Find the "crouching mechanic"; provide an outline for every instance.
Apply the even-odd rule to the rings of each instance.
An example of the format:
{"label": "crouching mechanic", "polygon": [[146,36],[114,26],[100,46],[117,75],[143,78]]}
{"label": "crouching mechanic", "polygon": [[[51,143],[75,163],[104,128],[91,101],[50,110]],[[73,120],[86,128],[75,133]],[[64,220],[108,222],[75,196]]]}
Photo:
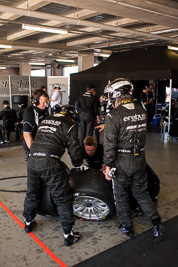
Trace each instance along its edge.
{"label": "crouching mechanic", "polygon": [[41,192],[43,185],[44,184],[48,185],[51,196],[54,202],[57,206],[57,211],[60,216],[61,225],[64,233],[64,245],[69,246],[78,241],[81,234],[72,230],[74,224],[73,207],[73,195],[69,184],[69,180],[66,165],[60,160],[65,151],[65,147],[67,149],[73,165],[75,166],[78,171],[83,171],[88,168],[83,163],[83,159],[81,147],[80,148],[78,137],[78,126],[74,120],[78,117],[73,106],[66,105],[62,107],[60,112],[45,118],[40,124],[35,138],[30,148],[30,152],[27,164],[27,172],[28,176],[27,185],[27,191],[24,203],[24,209],[23,214],[25,218],[25,232],[27,233],[31,232],[35,224],[34,219],[36,215],[36,211],[40,200]]}
{"label": "crouching mechanic", "polygon": [[[153,224],[153,242],[161,241],[164,228],[163,227],[160,216],[157,210],[154,206],[147,189],[147,177],[145,153],[144,148],[146,141],[146,129],[147,123],[146,112],[138,102],[132,97],[133,85],[129,80],[120,78],[110,83],[105,89],[114,107],[107,115],[105,120],[104,139],[104,161],[106,165],[105,178],[108,180],[112,180],[117,214],[120,223],[119,227],[120,231],[130,237],[133,237],[133,226],[131,208],[129,202],[129,188],[133,195],[138,202],[141,208]],[[116,168],[115,175],[111,176],[113,168]]]}
{"label": "crouching mechanic", "polygon": [[105,165],[103,161],[103,145],[101,144],[97,144],[96,140],[97,139],[92,136],[89,136],[85,138],[83,144],[84,144],[83,151],[83,155],[90,168],[97,169],[101,171],[104,171],[105,169]]}

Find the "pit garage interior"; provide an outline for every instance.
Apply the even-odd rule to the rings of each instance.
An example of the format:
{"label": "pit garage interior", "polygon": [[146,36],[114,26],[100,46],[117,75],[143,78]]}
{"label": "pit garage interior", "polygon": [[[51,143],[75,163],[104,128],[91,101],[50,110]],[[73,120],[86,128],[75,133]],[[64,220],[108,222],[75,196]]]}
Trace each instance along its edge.
{"label": "pit garage interior", "polygon": [[[19,145],[6,148],[0,148],[0,190],[0,226],[1,230],[0,243],[0,252],[1,266],[16,266],[20,267],[29,266],[37,266],[41,267],[46,266],[73,266],[80,264],[79,266],[107,266],[112,263],[113,266],[120,266],[119,256],[122,258],[122,266],[146,266],[169,266],[173,267],[177,266],[177,256],[176,252],[177,246],[177,223],[172,223],[170,228],[166,228],[163,241],[153,245],[152,242],[152,225],[143,214],[134,218],[134,229],[135,237],[129,241],[118,229],[116,214],[107,220],[97,221],[91,221],[81,220],[76,218],[75,226],[75,230],[81,232],[81,240],[77,243],[68,248],[63,246],[63,236],[60,224],[60,218],[37,215],[36,220],[37,224],[33,231],[33,234],[25,234],[23,227],[23,218],[22,213],[26,187],[26,165],[23,148]],[[167,138],[167,134],[165,139],[161,139],[160,132],[156,131],[154,132],[148,132],[147,137],[146,153],[147,163],[151,166],[158,176],[160,180],[160,192],[158,200],[158,209],[162,217],[162,221],[166,227],[166,223],[173,219],[177,218],[178,202],[177,196],[178,180],[177,156],[178,140],[174,138],[168,142]],[[100,253],[107,253],[119,244],[125,246],[124,252],[118,246],[116,258],[111,260],[110,255],[106,256]],[[72,167],[70,161],[66,153],[63,159],[71,169]],[[142,240],[137,242],[137,249],[133,248],[134,244],[129,242],[137,241],[143,233],[144,235]],[[2,190],[19,191],[23,192],[5,192]],[[1,180],[6,177],[15,177],[7,180]],[[92,262],[93,256],[97,256],[97,259]],[[135,258],[133,259],[134,252],[129,251],[135,251]],[[143,246],[147,244],[146,250]],[[102,261],[104,257],[104,264]],[[90,261],[85,263],[86,260]]]}
{"label": "pit garage interior", "polygon": [[[152,245],[152,226],[144,214],[134,218],[134,239],[129,239],[118,230],[116,214],[106,220],[98,221],[89,221],[76,218],[75,230],[81,232],[81,240],[77,243],[68,248],[63,246],[63,234],[61,229],[59,217],[36,215],[37,224],[32,234],[25,234],[23,227],[23,218],[22,214],[26,188],[27,177],[26,163],[24,159],[25,154],[21,143],[0,146],[0,267],[21,267],[28,266],[32,267],[75,266],[82,267],[89,266],[100,267],[112,266],[139,267],[146,266],[176,267],[178,260],[177,251],[178,237],[177,233],[178,203],[177,191],[178,187],[178,170],[177,166],[178,154],[178,140],[175,136],[171,140],[167,132],[165,136],[160,134],[159,126],[147,133],[146,156],[147,162],[159,177],[160,181],[160,191],[158,199],[158,207],[165,229],[164,240],[157,244]],[[156,49],[178,45],[177,35],[178,29],[178,5],[177,0],[167,1],[168,0],[133,1],[129,0],[121,1],[108,0],[104,1],[78,0],[54,0],[18,1],[0,0],[0,44],[8,45],[12,47],[0,49],[0,65],[8,67],[2,74],[8,73],[17,75],[23,64],[27,64],[31,61],[45,62],[46,68],[56,64],[56,58],[70,59],[74,60],[75,64],[79,64],[79,58],[95,54],[94,61],[104,53],[120,53],[138,49],[142,50],[154,47]],[[69,30],[66,36],[48,33],[41,33],[22,29],[22,24],[32,24]],[[73,167],[66,152],[63,158],[64,162],[71,168]],[[65,63],[58,65],[59,69],[63,67]],[[164,79],[172,79],[171,75]],[[145,80],[155,79],[149,77]],[[103,136],[101,132],[101,143]]]}

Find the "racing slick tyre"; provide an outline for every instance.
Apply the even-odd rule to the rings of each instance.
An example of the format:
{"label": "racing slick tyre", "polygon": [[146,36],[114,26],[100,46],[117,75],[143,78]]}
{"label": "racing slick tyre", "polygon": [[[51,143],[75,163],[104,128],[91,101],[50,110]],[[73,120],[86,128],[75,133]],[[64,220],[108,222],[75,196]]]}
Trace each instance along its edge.
{"label": "racing slick tyre", "polygon": [[[112,216],[115,212],[115,207],[113,198],[112,187],[112,183],[106,180],[105,179],[103,173],[97,170],[92,169],[88,169],[86,172],[80,173],[74,169],[72,169],[69,179],[70,185],[72,189],[74,198],[73,207],[74,215],[82,219],[93,221],[97,221],[104,220]],[[48,186],[44,186],[40,202],[38,206],[37,213],[38,214],[45,216],[45,215],[58,216],[57,210],[56,206],[51,197]]]}

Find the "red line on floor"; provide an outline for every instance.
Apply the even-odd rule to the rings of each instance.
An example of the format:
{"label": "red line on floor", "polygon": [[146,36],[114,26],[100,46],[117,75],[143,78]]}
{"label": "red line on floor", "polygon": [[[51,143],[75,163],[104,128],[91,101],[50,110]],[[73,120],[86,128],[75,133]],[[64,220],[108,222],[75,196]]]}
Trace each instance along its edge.
{"label": "red line on floor", "polygon": [[[28,234],[34,239],[34,240],[48,255],[57,263],[62,267],[66,267],[68,266],[64,264],[46,245],[45,246],[43,242],[31,232],[31,233]],[[23,223],[6,207],[0,200],[0,206],[15,220],[24,230],[24,223]]]}

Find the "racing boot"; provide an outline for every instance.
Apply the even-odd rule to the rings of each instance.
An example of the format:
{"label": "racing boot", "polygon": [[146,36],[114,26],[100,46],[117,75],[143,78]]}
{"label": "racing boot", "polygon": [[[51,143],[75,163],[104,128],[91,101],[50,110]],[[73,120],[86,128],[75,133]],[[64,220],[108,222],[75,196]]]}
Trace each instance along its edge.
{"label": "racing boot", "polygon": [[72,245],[74,243],[78,242],[81,236],[79,232],[74,232],[72,230],[70,234],[64,234],[64,245],[68,247]]}
{"label": "racing boot", "polygon": [[30,233],[35,225],[37,223],[35,222],[37,221],[33,220],[29,222],[25,221],[25,231],[26,233]]}
{"label": "racing boot", "polygon": [[133,237],[133,233],[132,226],[128,227],[124,227],[121,223],[121,225],[119,225],[119,229],[122,233],[131,238]]}
{"label": "racing boot", "polygon": [[163,233],[165,230],[164,225],[163,227],[162,223],[160,223],[158,224],[153,226],[153,243],[155,243],[161,241],[163,238]]}

